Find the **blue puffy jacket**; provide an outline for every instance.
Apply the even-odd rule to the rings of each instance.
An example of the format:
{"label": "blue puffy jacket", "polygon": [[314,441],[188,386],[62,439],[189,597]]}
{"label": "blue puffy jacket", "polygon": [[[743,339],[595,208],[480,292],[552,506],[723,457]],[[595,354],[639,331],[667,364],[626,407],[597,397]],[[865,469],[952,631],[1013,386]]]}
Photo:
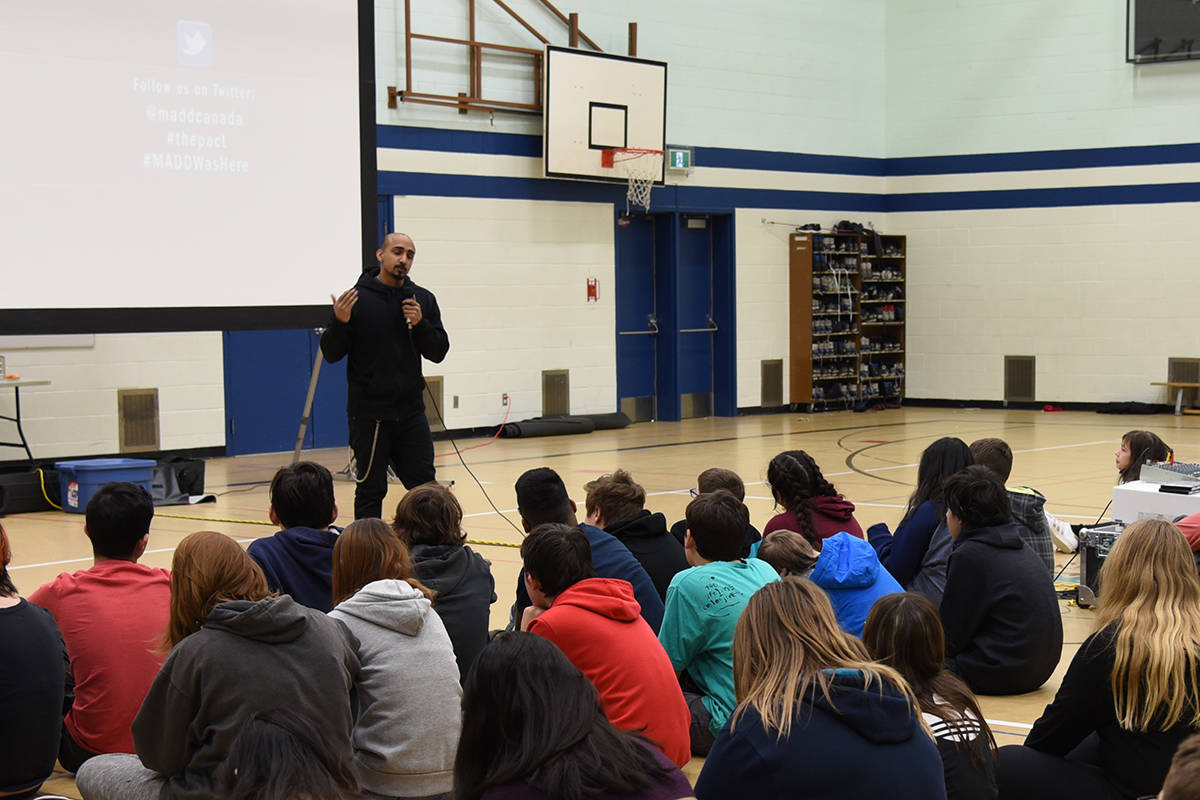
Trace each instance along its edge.
{"label": "blue puffy jacket", "polygon": [[901,586],[880,562],[875,550],[869,542],[845,532],[841,532],[824,540],[820,555],[809,578],[824,589],[829,596],[839,623],[843,630],[855,636],[861,636],[866,617],[877,599],[888,594],[905,592]]}

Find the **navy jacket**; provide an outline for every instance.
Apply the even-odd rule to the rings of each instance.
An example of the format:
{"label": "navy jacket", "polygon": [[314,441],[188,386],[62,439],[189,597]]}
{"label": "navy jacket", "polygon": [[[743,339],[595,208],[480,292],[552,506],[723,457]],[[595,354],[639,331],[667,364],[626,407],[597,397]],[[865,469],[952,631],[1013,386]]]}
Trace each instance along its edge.
{"label": "navy jacket", "polygon": [[857,671],[838,670],[831,685],[831,703],[818,692],[812,692],[796,711],[789,737],[780,741],[774,731],[766,732],[754,707],[748,707],[733,727],[731,718],[721,729],[694,787],[698,800],[746,800],[750,798],[804,798],[808,800],[846,800],[850,798],[916,798],[923,800],[946,800],[941,757],[933,740],[922,730],[914,704],[889,686],[864,688],[864,675]]}
{"label": "navy jacket", "polygon": [[290,595],[296,602],[309,608],[328,613],[332,608],[332,550],[341,529],[333,528],[318,530],[299,526],[277,532],[272,537],[255,540],[248,546],[248,554],[262,568],[271,589]]}

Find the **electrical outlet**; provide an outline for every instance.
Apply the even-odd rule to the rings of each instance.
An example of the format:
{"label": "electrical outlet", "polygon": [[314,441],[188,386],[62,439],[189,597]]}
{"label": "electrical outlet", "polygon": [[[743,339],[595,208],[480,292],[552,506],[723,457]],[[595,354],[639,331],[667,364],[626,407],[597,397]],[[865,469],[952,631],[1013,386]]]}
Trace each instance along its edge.
{"label": "electrical outlet", "polygon": [[459,408],[459,396],[454,394],[452,406],[455,410]]}
{"label": "electrical outlet", "polygon": [[502,406],[508,406],[510,399],[508,393],[502,393]]}

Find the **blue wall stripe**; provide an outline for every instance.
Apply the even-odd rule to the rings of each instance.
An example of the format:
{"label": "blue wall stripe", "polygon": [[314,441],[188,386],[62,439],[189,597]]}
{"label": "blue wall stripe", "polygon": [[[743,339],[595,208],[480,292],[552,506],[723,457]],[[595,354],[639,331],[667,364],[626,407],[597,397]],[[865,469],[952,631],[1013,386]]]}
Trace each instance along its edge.
{"label": "blue wall stripe", "polygon": [[[802,209],[868,213],[942,211],[1108,205],[1154,204],[1186,202],[1200,203],[1200,183],[1138,185],[900,194],[894,195],[686,186],[669,186],[653,189],[651,202],[653,209],[716,213],[725,213],[737,208]],[[621,208],[625,202],[625,186],[581,181],[399,172],[380,172],[378,187],[380,194],[494,198],[572,202],[606,202]]]}
{"label": "blue wall stripe", "polygon": [[1200,162],[1200,144],[1180,144],[1084,149],[1037,151],[987,154],[893,158],[886,159],[885,176],[956,174],[1133,166]]}
{"label": "blue wall stripe", "polygon": [[943,211],[1109,205],[1157,204],[1187,202],[1200,202],[1200,183],[1162,184],[985,191],[972,191],[889,195],[884,199],[887,212]]}
{"label": "blue wall stripe", "polygon": [[450,130],[410,126],[377,125],[376,139],[377,147],[385,148],[516,156],[542,158],[542,136],[517,134]]}
{"label": "blue wall stripe", "polygon": [[884,176],[886,160],[877,158],[853,157],[706,147],[694,147],[695,165],[701,167],[744,169],[784,172],[800,172],[870,176]]}
{"label": "blue wall stripe", "polygon": [[[625,185],[564,180],[381,171],[378,176],[378,192],[385,194],[612,203],[620,207],[625,203]],[[703,212],[727,212],[736,208],[803,209],[849,211],[882,213],[885,209],[885,196],[873,194],[681,186],[666,186],[652,190],[651,209]]]}
{"label": "blue wall stripe", "polygon": [[[694,147],[696,165],[703,167],[871,176],[902,176],[1075,169],[1200,162],[1200,143],[1181,144],[893,158],[872,158],[705,147]],[[518,156],[542,158],[542,139],[540,135],[462,131],[411,126],[377,125],[377,146],[387,148]]]}

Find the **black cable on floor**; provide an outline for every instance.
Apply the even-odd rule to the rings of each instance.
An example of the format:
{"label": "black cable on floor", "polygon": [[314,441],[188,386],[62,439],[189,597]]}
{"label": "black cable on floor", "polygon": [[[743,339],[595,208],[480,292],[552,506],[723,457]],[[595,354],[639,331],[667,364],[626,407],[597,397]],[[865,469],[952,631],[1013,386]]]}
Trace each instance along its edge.
{"label": "black cable on floor", "polygon": [[[499,509],[488,494],[482,483],[468,466],[453,437],[447,436],[452,446],[462,465],[475,482],[493,510],[522,536],[526,533],[503,513]],[[430,402],[445,431],[449,429],[431,392],[426,384],[426,392]]]}

